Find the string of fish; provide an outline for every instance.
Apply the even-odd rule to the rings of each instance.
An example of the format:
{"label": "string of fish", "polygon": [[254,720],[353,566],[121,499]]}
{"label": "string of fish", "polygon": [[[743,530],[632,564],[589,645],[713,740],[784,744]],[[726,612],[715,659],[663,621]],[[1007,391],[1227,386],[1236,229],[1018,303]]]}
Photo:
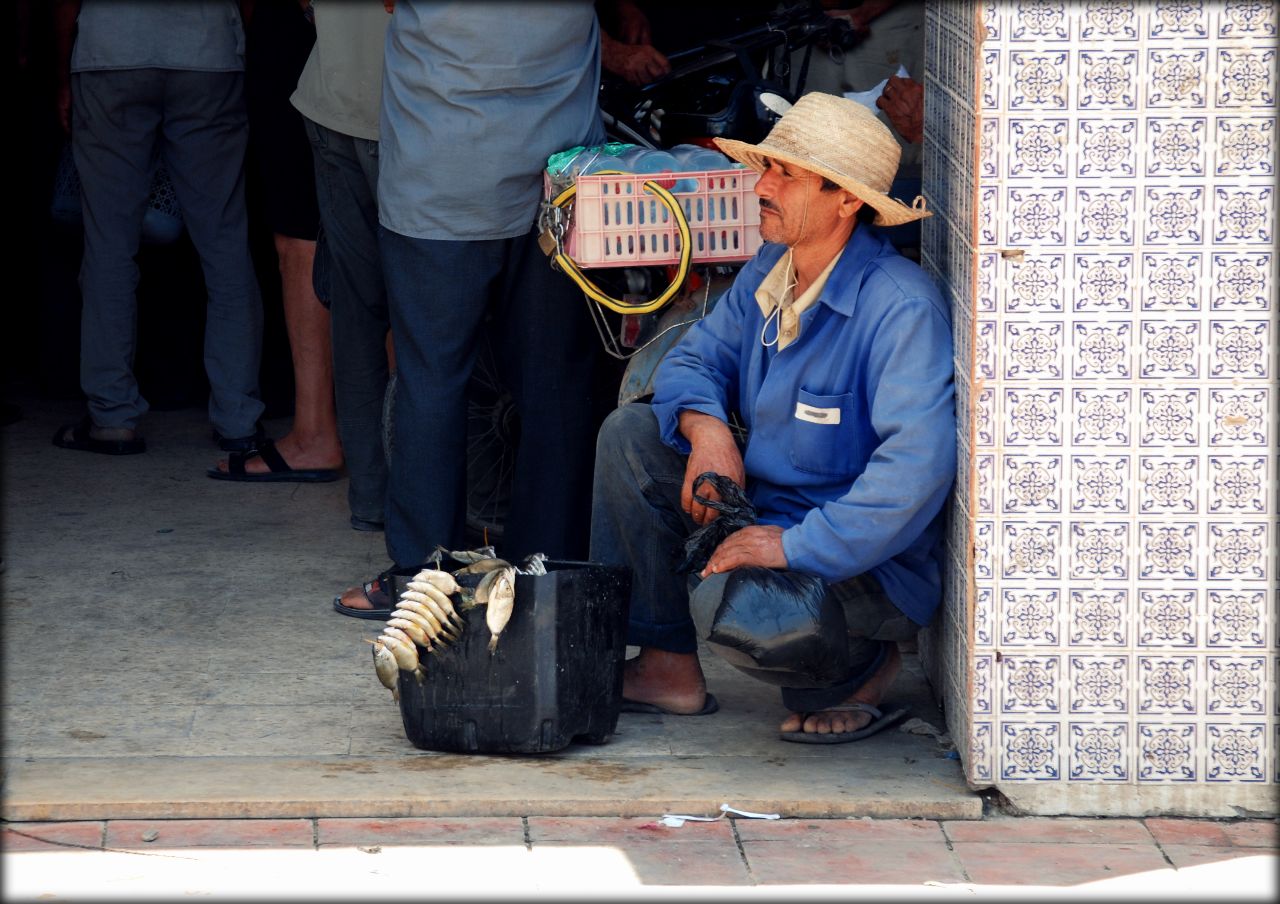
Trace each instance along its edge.
{"label": "string of fish", "polygon": [[[380,636],[372,641],[375,672],[381,684],[392,692],[393,700],[398,701],[398,671],[412,672],[420,685],[426,677],[418,647],[438,656],[437,649],[457,641],[466,624],[460,613],[479,605],[486,605],[486,625],[491,633],[487,651],[494,653],[500,636],[510,619],[514,607],[516,575],[546,575],[545,554],[535,553],[525,558],[519,567],[497,556],[493,547],[487,546],[474,550],[450,551],[438,546],[422,570],[409,581]],[[445,555],[465,565],[452,573],[439,569]],[[482,575],[474,590],[463,586],[458,579],[477,574]],[[457,607],[451,598],[457,596]]]}

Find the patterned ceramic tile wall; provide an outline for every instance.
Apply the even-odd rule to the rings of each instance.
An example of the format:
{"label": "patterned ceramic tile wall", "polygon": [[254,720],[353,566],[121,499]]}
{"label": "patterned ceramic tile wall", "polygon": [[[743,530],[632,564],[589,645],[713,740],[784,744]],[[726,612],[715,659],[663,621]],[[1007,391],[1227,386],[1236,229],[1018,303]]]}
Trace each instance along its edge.
{"label": "patterned ceramic tile wall", "polygon": [[[952,737],[962,740],[971,736],[973,721],[990,717],[970,710],[971,689],[974,679],[971,636],[972,564],[972,529],[979,507],[978,474],[974,467],[974,436],[968,427],[974,419],[976,376],[973,368],[977,253],[975,225],[976,149],[975,130],[980,119],[978,105],[980,11],[976,2],[926,3],[925,77],[926,119],[923,160],[923,192],[934,215],[922,223],[921,261],[951,301],[954,323],[958,418],[960,423],[958,476],[948,519],[946,598],[939,617],[921,637],[921,657],[943,705]],[[961,749],[970,780],[979,785],[991,785],[991,775],[980,770],[986,756],[973,757]]]}
{"label": "patterned ceramic tile wall", "polygon": [[[932,636],[950,656],[942,681],[952,731],[967,737],[966,771],[974,784],[1185,785],[1279,782],[1277,563],[1277,319],[1275,214],[1277,5],[1256,0],[1024,2],[930,4],[925,186],[938,217],[925,228],[923,258],[950,294],[955,309],[963,468],[952,521],[949,613]],[[985,33],[965,41],[975,19]]]}

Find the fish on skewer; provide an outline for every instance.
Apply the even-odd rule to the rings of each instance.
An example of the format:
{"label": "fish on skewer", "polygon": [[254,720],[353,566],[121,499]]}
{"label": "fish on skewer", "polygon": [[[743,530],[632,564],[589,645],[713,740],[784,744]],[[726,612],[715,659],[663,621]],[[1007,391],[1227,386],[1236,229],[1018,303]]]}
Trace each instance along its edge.
{"label": "fish on skewer", "polygon": [[491,655],[496,649],[499,637],[506,627],[513,611],[515,591],[515,579],[516,571],[514,567],[510,566],[498,571],[487,593],[486,624],[492,634],[487,648]]}
{"label": "fish on skewer", "polygon": [[412,578],[408,586],[412,587],[416,584],[430,584],[438,589],[444,594],[448,595],[458,592],[460,586],[449,572],[433,569],[423,569]]}
{"label": "fish on skewer", "polygon": [[393,702],[399,702],[398,681],[399,668],[395,658],[390,649],[382,642],[381,638],[373,640],[362,638],[367,642],[373,645],[373,656],[375,667],[375,672],[381,684],[392,692]]}
{"label": "fish on skewer", "polygon": [[387,646],[394,657],[399,669],[413,673],[420,685],[424,681],[425,675],[418,657],[415,645],[397,628],[387,628],[379,638],[382,643]]}
{"label": "fish on skewer", "polygon": [[439,610],[439,616],[444,620],[452,621],[461,626],[463,622],[458,615],[449,596],[431,584],[415,582],[411,582],[401,594],[401,599],[413,600],[426,605],[434,611]]}
{"label": "fish on skewer", "polygon": [[471,564],[482,560],[496,558],[496,550],[490,545],[473,550],[453,551],[446,550],[441,546],[437,546],[434,555],[439,557],[434,559],[439,565],[441,558],[446,555],[456,561],[466,564]]}
{"label": "fish on skewer", "polygon": [[393,617],[386,621],[388,625],[397,628],[407,634],[413,642],[431,652],[434,646],[432,639],[426,632],[422,626],[413,620],[403,617],[395,617],[393,612]]}
{"label": "fish on skewer", "polygon": [[400,617],[409,619],[418,623],[431,640],[449,642],[455,641],[460,637],[457,631],[441,621],[433,611],[423,604],[409,600],[401,600],[392,614],[392,618]]}
{"label": "fish on skewer", "polygon": [[487,558],[469,564],[453,572],[454,577],[460,577],[473,574],[483,574],[509,566],[510,563],[500,558]]}

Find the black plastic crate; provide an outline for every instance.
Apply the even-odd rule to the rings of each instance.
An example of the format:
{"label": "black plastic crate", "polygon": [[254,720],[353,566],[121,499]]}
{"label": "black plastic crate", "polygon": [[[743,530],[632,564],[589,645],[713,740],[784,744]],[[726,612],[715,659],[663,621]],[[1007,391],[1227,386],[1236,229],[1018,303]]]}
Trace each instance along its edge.
{"label": "black plastic crate", "polygon": [[411,672],[399,672],[400,709],[407,738],[418,748],[451,752],[536,753],[560,750],[576,739],[591,744],[604,744],[614,732],[620,708],[630,589],[630,569],[584,562],[548,561],[546,576],[516,576],[514,612],[492,655],[487,648],[491,634],[485,623],[486,607],[481,605],[461,614],[467,624],[459,641],[432,654],[419,650],[426,677],[421,686]]}

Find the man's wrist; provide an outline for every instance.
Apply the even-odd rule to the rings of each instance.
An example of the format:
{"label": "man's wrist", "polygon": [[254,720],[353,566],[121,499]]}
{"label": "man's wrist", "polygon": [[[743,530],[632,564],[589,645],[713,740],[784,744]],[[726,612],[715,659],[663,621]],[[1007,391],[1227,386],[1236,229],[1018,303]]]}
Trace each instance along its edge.
{"label": "man's wrist", "polygon": [[728,426],[725,421],[711,414],[686,409],[680,412],[678,418],[678,430],[692,445],[707,437],[718,434],[722,430],[728,434]]}

